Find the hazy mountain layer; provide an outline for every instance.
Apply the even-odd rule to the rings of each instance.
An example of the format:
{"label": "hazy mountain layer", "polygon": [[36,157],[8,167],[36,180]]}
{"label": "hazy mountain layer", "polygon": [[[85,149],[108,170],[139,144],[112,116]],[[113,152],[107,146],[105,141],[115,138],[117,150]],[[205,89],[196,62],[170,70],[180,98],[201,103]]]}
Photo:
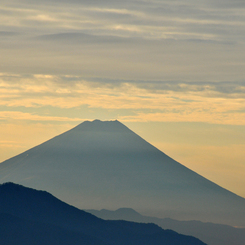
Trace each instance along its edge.
{"label": "hazy mountain layer", "polygon": [[241,226],[245,226],[245,199],[234,194],[209,181],[175,161],[144,140],[118,121],[109,121],[103,122],[96,120],[92,122],[87,121],[68,131],[46,142],[0,164],[0,182],[12,181],[34,188],[47,190],[63,200],[78,207],[85,209],[116,209],[122,207],[130,207],[137,210],[143,214],[160,217],[168,217],[180,219],[193,219]]}
{"label": "hazy mountain layer", "polygon": [[114,211],[104,209],[100,210],[86,210],[86,211],[103,219],[110,220],[125,220],[137,222],[154,223],[158,225],[164,229],[171,229],[185,235],[190,235],[198,238],[209,245],[245,245],[245,228],[235,228],[231,226],[219,224],[210,223],[206,223],[198,221],[180,221],[167,218],[161,219],[154,217],[144,216],[132,209],[128,208],[121,208]]}
{"label": "hazy mountain layer", "polygon": [[159,226],[152,224],[147,224],[123,221],[106,221],[98,218],[90,214],[71,206],[59,200],[47,192],[35,190],[11,183],[7,183],[0,186],[0,243],[6,245],[11,245],[15,244],[22,245],[45,245],[49,244],[56,245],[114,245],[168,245],[204,245],[204,243],[194,237],[181,235],[171,230],[162,230]]}

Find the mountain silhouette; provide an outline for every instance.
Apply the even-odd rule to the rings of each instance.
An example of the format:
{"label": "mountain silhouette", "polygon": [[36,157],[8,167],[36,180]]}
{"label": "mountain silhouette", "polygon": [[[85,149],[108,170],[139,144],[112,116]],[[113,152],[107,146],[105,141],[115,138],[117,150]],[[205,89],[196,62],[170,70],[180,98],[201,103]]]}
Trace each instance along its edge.
{"label": "mountain silhouette", "polygon": [[85,210],[88,212],[100,218],[108,220],[124,220],[137,222],[150,223],[154,223],[158,225],[164,229],[170,229],[182,234],[189,235],[193,236],[210,245],[245,245],[245,228],[236,228],[231,226],[207,222],[193,221],[180,221],[168,218],[161,219],[154,217],[144,216],[134,210],[130,208],[121,208],[114,211],[104,209],[100,210]]}
{"label": "mountain silhouette", "polygon": [[17,244],[20,245],[68,245],[72,244],[83,245],[149,245],[147,244],[158,245],[168,244],[171,245],[204,245],[204,243],[194,237],[182,235],[170,230],[164,230],[154,224],[147,224],[123,221],[107,221],[96,217],[91,214],[64,203],[45,191],[39,191],[12,183],[5,183],[0,186],[0,244],[9,245]]}
{"label": "mountain silhouette", "polygon": [[245,226],[245,199],[240,197],[208,180],[177,162],[147,142],[118,121],[96,121],[85,121],[76,127],[0,164],[0,179],[1,183],[10,181],[38,189],[46,190],[66,202],[83,209],[108,209],[113,210],[123,207],[130,207],[145,215],[159,217],[167,217],[183,220],[198,220],[240,226]]}

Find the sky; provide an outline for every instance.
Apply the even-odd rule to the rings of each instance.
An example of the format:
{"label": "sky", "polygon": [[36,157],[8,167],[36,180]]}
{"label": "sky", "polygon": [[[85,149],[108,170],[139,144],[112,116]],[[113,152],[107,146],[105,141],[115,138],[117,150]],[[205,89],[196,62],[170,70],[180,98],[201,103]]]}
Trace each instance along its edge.
{"label": "sky", "polygon": [[245,197],[245,35],[245,2],[241,0],[205,0],[201,1],[187,0],[112,0],[38,0],[34,1],[26,0],[0,0],[0,162],[5,160],[53,137],[69,129],[86,120],[119,120],[153,145],[184,165],[225,188]]}

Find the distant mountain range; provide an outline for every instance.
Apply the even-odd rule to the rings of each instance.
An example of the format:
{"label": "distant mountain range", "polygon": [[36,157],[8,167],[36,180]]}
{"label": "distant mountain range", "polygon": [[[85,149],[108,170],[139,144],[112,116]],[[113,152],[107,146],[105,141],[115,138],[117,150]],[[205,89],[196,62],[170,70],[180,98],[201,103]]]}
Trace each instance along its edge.
{"label": "distant mountain range", "polygon": [[82,245],[155,245],[206,245],[194,237],[182,235],[170,230],[164,230],[154,224],[149,224],[121,221],[106,221],[96,217],[86,212],[69,205],[59,200],[47,192],[43,191],[39,191],[12,183],[5,183],[0,186],[0,244],[7,245],[12,245],[16,244],[21,245]]}
{"label": "distant mountain range", "polygon": [[144,216],[134,210],[130,208],[121,208],[114,211],[104,209],[100,210],[84,210],[96,216],[106,220],[125,220],[137,222],[154,223],[158,225],[164,229],[170,229],[182,234],[194,236],[194,237],[198,238],[209,245],[245,245],[245,228],[235,228],[231,226],[219,224],[210,223],[206,223],[198,221],[180,221],[167,218],[162,219],[154,217]]}
{"label": "distant mountain range", "polygon": [[38,189],[46,190],[64,201],[82,209],[106,209],[113,210],[123,207],[130,207],[145,215],[163,218],[167,217],[180,220],[197,220],[245,227],[245,199],[213,183],[177,162],[141,138],[121,123],[117,121],[86,121],[76,127],[0,164],[0,183],[10,181]]}

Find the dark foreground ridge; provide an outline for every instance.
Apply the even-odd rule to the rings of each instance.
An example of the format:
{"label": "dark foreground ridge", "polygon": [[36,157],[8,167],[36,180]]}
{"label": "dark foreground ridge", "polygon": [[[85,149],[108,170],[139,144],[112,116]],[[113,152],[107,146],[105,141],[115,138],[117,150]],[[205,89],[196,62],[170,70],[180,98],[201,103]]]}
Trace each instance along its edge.
{"label": "dark foreground ridge", "polygon": [[245,227],[245,199],[234,194],[199,175],[174,160],[147,142],[118,121],[96,121],[85,121],[74,128],[0,164],[0,183],[7,182],[12,182],[38,189],[46,190],[64,201],[82,209],[106,209],[113,210],[123,207],[130,207],[147,216],[164,217],[181,220],[197,220]]}
{"label": "dark foreground ridge", "polygon": [[5,183],[0,186],[0,244],[9,245],[17,244],[20,245],[72,245],[159,245],[204,245],[204,243],[194,237],[181,235],[171,230],[162,230],[158,225],[121,221],[107,221],[96,217],[91,214],[69,205],[59,200],[47,192],[43,191],[39,191],[12,183]]}

